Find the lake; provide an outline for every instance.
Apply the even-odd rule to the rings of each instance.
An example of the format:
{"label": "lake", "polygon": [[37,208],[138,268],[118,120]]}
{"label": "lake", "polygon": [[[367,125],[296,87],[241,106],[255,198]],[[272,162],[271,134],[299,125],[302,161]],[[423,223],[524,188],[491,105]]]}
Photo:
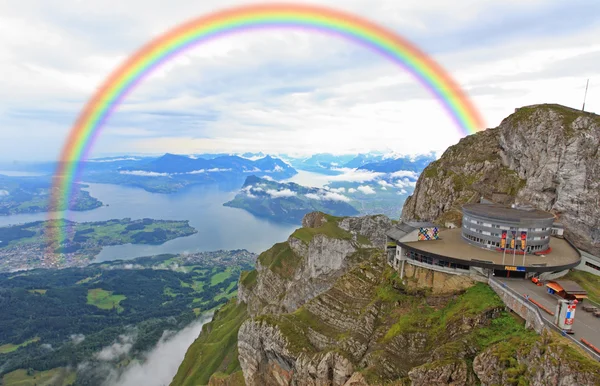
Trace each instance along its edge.
{"label": "lake", "polygon": [[[67,212],[67,219],[79,222],[103,221],[111,219],[130,218],[134,219],[147,218],[169,220],[187,220],[199,232],[193,235],[172,240],[158,246],[148,245],[134,245],[130,244],[104,247],[96,258],[96,262],[120,259],[127,259],[164,253],[180,253],[221,250],[246,249],[252,252],[259,253],[271,247],[274,243],[285,241],[288,237],[299,225],[281,224],[265,219],[258,218],[241,209],[225,207],[221,204],[232,199],[236,193],[216,186],[197,186],[176,194],[161,194],[147,192],[141,189],[108,184],[85,183],[90,187],[85,189],[89,191],[92,196],[97,198],[107,205],[90,211],[78,212]],[[7,216],[0,216],[0,226],[10,225],[48,219],[49,213],[38,213]],[[65,213],[50,213],[51,218],[62,217]]]}

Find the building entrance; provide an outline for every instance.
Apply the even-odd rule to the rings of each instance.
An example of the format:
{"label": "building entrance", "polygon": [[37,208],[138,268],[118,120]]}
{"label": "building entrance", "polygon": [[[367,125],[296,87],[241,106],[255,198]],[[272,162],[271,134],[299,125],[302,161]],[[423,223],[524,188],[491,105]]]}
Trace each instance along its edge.
{"label": "building entrance", "polygon": [[525,278],[526,276],[526,272],[522,271],[516,271],[498,270],[494,270],[494,275],[495,277],[506,278]]}

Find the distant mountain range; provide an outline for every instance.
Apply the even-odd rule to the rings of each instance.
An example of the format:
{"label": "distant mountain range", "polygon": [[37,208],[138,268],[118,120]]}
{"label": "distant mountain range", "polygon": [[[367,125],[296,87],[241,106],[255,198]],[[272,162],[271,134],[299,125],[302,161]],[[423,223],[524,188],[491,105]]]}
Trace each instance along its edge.
{"label": "distant mountain range", "polygon": [[325,153],[320,153],[311,156],[308,158],[289,158],[289,161],[292,166],[297,169],[307,171],[328,175],[337,175],[342,173],[338,169],[346,166],[345,165],[356,157],[355,155],[336,155]]}
{"label": "distant mountain range", "polygon": [[354,155],[336,155],[325,153],[319,153],[307,158],[286,158],[293,167],[299,170],[303,170],[328,175],[338,175],[342,173],[347,169],[358,169],[389,173],[404,170],[419,172],[436,159],[434,154],[421,155],[414,157],[389,153],[370,153]]}
{"label": "distant mountain range", "polygon": [[359,170],[367,170],[376,172],[389,173],[397,172],[402,170],[420,172],[428,165],[437,159],[432,153],[431,155],[427,155],[419,156],[414,158],[406,156],[392,159],[384,159],[373,162],[366,163],[360,166],[356,166]]}
{"label": "distant mountain range", "polygon": [[[341,175],[356,172],[369,172],[389,174],[388,182],[395,183],[389,178],[411,176],[415,179],[423,168],[436,158],[432,154],[415,157],[403,156],[391,153],[378,153],[337,155],[325,153],[316,154],[306,158],[296,158],[285,155],[276,157],[259,152],[253,153],[248,152],[238,155],[217,153],[190,155],[165,154],[159,157],[126,155],[86,160],[83,164],[82,180],[87,182],[106,183],[138,187],[151,192],[162,193],[173,193],[194,185],[219,184],[223,189],[232,190],[242,185],[248,176],[267,177],[280,181],[294,176],[300,170],[331,176],[341,176],[336,181],[345,181]],[[16,163],[0,166],[7,169],[39,173],[48,175],[55,172],[57,165],[56,161],[44,163]],[[351,188],[339,182],[330,186]]]}
{"label": "distant mountain range", "polygon": [[305,214],[314,211],[320,211],[339,216],[354,216],[360,212],[349,204],[350,199],[346,196],[326,189],[304,187],[295,183],[279,183],[271,180],[249,175],[240,191],[233,200],[223,204],[226,206],[244,209],[257,216],[269,218],[279,222],[300,223]]}
{"label": "distant mountain range", "polygon": [[268,175],[275,179],[289,178],[297,173],[295,169],[281,160],[267,155],[262,158],[254,160],[235,156],[220,156],[210,159],[171,154],[166,154],[158,158],[153,159],[146,163],[120,168],[120,172],[129,171],[141,171],[155,173],[166,174],[170,176],[176,176],[184,174],[196,175],[200,175],[208,173],[233,173],[246,174],[251,173],[257,175]]}

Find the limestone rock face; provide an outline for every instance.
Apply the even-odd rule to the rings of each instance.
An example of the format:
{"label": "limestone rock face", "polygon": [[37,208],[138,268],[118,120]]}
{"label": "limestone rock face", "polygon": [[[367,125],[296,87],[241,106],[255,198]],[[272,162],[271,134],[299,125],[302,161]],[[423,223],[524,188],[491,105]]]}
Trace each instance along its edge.
{"label": "limestone rock face", "polygon": [[468,288],[474,284],[474,280],[473,280],[467,276],[460,275],[449,275],[423,268],[414,266],[409,264],[405,264],[405,276],[407,279],[409,285],[416,288],[427,288],[431,289],[433,294],[451,293]]}
{"label": "limestone rock face", "polygon": [[536,105],[519,109],[503,121],[498,128],[491,129],[463,138],[458,144],[447,149],[440,159],[429,165],[420,176],[413,194],[406,200],[402,215],[403,220],[418,220],[435,221],[443,225],[451,224],[460,225],[461,214],[460,209],[465,203],[478,201],[481,195],[501,203],[526,203],[554,213],[560,222],[565,224],[567,236],[578,248],[600,256],[600,116],[556,105]]}
{"label": "limestone rock face", "polygon": [[339,222],[339,227],[354,234],[358,234],[363,235],[369,239],[376,248],[385,248],[386,238],[385,232],[393,226],[392,221],[387,216],[381,215],[375,215],[371,216],[366,216],[358,218],[356,217],[348,217]]}
{"label": "limestone rock face", "polygon": [[503,159],[507,166],[518,173],[520,177],[528,181],[518,194],[516,200],[530,203],[541,209],[552,211],[566,227],[566,236],[580,248],[596,255],[600,254],[600,116],[551,108],[524,108],[502,122],[499,140]]}
{"label": "limestone rock face", "polygon": [[247,321],[240,330],[238,344],[240,363],[244,371],[246,385],[290,385],[294,384],[311,385],[344,385],[354,371],[354,366],[348,359],[336,352],[330,352],[314,355],[300,354],[292,352],[287,348],[290,344],[287,338],[282,335],[278,327],[256,321]]}
{"label": "limestone rock face", "polygon": [[509,361],[501,359],[502,355],[494,346],[476,356],[473,362],[473,370],[483,385],[509,384],[516,379],[523,379],[533,386],[587,386],[598,385],[600,381],[600,373],[593,369],[586,369],[583,364],[573,359],[565,351],[564,347],[550,344],[546,345],[536,344],[528,351],[519,352],[516,356],[516,364],[508,368]]}
{"label": "limestone rock face", "polygon": [[302,220],[302,227],[307,228],[317,228],[321,226],[328,221],[326,217],[323,213],[319,212],[312,212],[305,215]]}
{"label": "limestone rock face", "polygon": [[[353,218],[344,218],[339,221],[339,228],[347,233],[341,238],[317,231],[308,241],[298,238],[302,236],[294,234],[289,237],[285,245],[279,249],[292,251],[290,259],[295,259],[296,265],[283,270],[274,269],[264,264],[259,256],[256,266],[257,273],[257,283],[251,288],[240,282],[238,292],[238,301],[247,303],[250,314],[255,315],[268,313],[275,314],[294,311],[308,301],[331,288],[336,280],[361,260],[354,255],[363,247],[358,236],[362,237],[373,245],[380,245],[382,249],[385,238],[385,231],[391,227],[392,221],[384,215]],[[323,213],[314,212],[306,215],[303,220],[304,229],[318,229],[329,221]]]}
{"label": "limestone rock face", "polygon": [[467,364],[463,359],[455,361],[436,363],[438,362],[431,363],[418,367],[414,368],[408,373],[413,386],[437,386],[448,385],[457,386],[476,385],[474,377],[469,375]]}
{"label": "limestone rock face", "polygon": [[240,364],[244,372],[244,376],[246,384],[251,385],[288,385],[291,379],[291,371],[294,366],[296,358],[287,348],[288,342],[282,335],[278,328],[267,324],[255,321],[247,321],[241,326],[238,336],[238,348]]}
{"label": "limestone rock face", "polygon": [[369,385],[362,374],[357,372],[356,371],[344,385],[345,386],[369,386]]}

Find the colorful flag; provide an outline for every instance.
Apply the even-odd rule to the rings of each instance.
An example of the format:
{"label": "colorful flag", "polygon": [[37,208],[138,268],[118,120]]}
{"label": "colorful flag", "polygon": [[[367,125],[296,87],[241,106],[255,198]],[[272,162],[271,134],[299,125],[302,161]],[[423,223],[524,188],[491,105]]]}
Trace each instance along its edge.
{"label": "colorful flag", "polygon": [[526,248],[527,233],[526,231],[522,231],[521,234],[521,248],[524,252]]}

